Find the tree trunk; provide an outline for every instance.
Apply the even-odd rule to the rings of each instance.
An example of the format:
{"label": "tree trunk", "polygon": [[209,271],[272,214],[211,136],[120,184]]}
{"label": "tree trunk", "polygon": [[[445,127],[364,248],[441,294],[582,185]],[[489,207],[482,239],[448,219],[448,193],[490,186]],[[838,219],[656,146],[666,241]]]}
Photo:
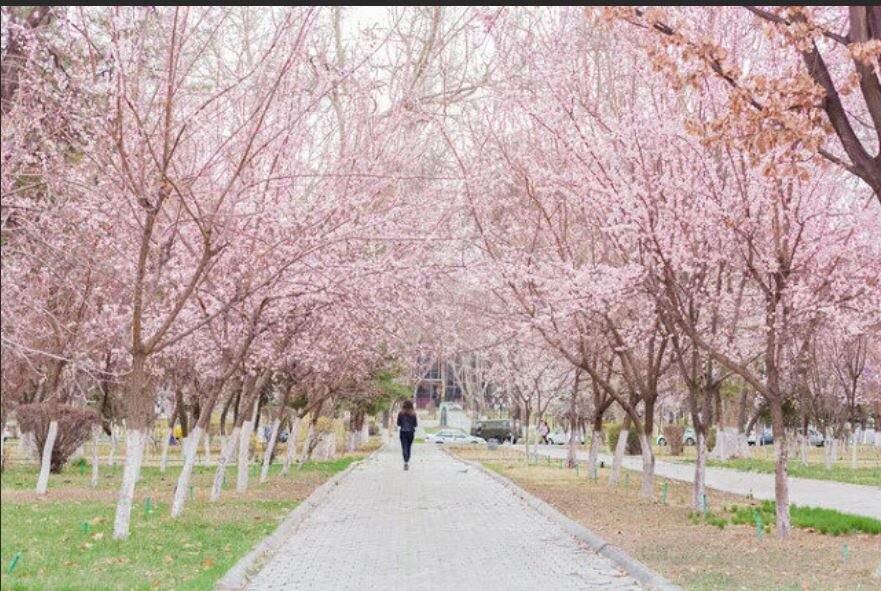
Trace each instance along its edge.
{"label": "tree trunk", "polygon": [[776,526],[778,538],[787,538],[791,530],[789,506],[788,471],[788,449],[784,424],[782,401],[776,400],[771,404],[772,427],[776,457],[775,474]]}
{"label": "tree trunk", "polygon": [[620,476],[623,459],[629,433],[629,429],[622,428],[619,433],[618,440],[616,444],[610,476],[609,483],[613,485],[618,483]]}
{"label": "tree trunk", "polygon": [[211,448],[210,433],[206,428],[203,439],[204,445],[204,451],[203,464],[206,466],[210,465],[211,457]]}
{"label": "tree trunk", "polygon": [[527,407],[525,411],[525,431],[523,434],[524,448],[526,464],[527,468],[529,467],[530,459],[529,448],[529,444],[528,439],[529,435],[530,413],[530,409]]}
{"label": "tree trunk", "polygon": [[569,421],[569,436],[567,456],[567,468],[572,469],[576,468],[577,458],[577,443],[578,437],[577,433],[578,427],[577,404],[578,376],[576,375],[575,385],[570,396]]}
{"label": "tree trunk", "polygon": [[191,479],[193,468],[196,462],[197,451],[203,432],[202,428],[197,421],[195,428],[191,432],[187,439],[187,443],[184,450],[184,459],[182,469],[179,475],[173,499],[171,514],[172,518],[177,518],[181,516],[183,512]]}
{"label": "tree trunk", "polygon": [[126,456],[122,482],[119,494],[114,524],[114,539],[126,539],[129,534],[130,519],[136,484],[139,477],[142,459],[147,436],[145,431],[130,425],[126,433]]}
{"label": "tree trunk", "polygon": [[118,442],[118,426],[115,424],[111,424],[110,443],[110,447],[108,459],[108,465],[113,467],[115,462],[115,453]]}
{"label": "tree trunk", "polygon": [[857,470],[857,434],[854,430],[851,449],[851,466],[852,470]]}
{"label": "tree trunk", "polygon": [[272,423],[271,434],[265,450],[260,477],[260,482],[262,483],[267,481],[271,462],[280,427],[282,420],[277,416]]}
{"label": "tree trunk", "polygon": [[166,437],[162,444],[162,449],[160,463],[160,473],[165,474],[167,467],[167,462],[170,440],[173,436],[174,431],[173,422],[169,428],[168,428]]}
{"label": "tree trunk", "polygon": [[219,499],[225,475],[226,466],[232,459],[235,453],[238,442],[239,427],[235,425],[221,452],[215,473],[210,500],[215,501]]}
{"label": "tree trunk", "polygon": [[751,453],[746,436],[743,432],[739,431],[736,427],[727,426],[718,430],[716,438],[716,444],[708,457],[713,460],[724,461],[733,458],[740,458],[751,457]]}
{"label": "tree trunk", "polygon": [[593,477],[593,475],[597,473],[598,466],[597,465],[598,454],[602,438],[602,414],[594,415],[591,441],[589,450],[587,472],[589,477]]}
{"label": "tree trunk", "polygon": [[281,473],[282,476],[287,476],[289,472],[291,464],[296,456],[297,446],[297,440],[298,432],[301,420],[301,417],[297,416],[293,419],[291,428],[289,433],[286,452],[283,467]]}
{"label": "tree trunk", "polygon": [[47,490],[49,475],[51,466],[51,462],[54,445],[57,437],[58,427],[57,421],[53,420],[50,422],[47,436],[42,453],[41,464],[36,490],[37,495],[45,495]]}
{"label": "tree trunk", "polygon": [[801,440],[801,466],[808,466],[808,438],[806,434],[802,434],[800,438]]}
{"label": "tree trunk", "polygon": [[829,441],[829,429],[828,427],[823,430],[823,460],[825,461],[827,470],[832,470],[832,446]]}
{"label": "tree trunk", "polygon": [[236,491],[240,493],[247,491],[249,472],[249,447],[254,421],[256,418],[258,406],[255,402],[251,418],[244,421],[239,434],[240,438],[238,452],[237,479]]}
{"label": "tree trunk", "polygon": [[302,468],[311,456],[317,443],[316,433],[314,427],[314,421],[310,422],[306,438],[304,442],[304,446],[299,463],[298,468]]}
{"label": "tree trunk", "polygon": [[92,464],[91,485],[92,489],[97,487],[99,478],[99,456],[98,451],[99,443],[99,439],[102,428],[100,424],[99,424],[92,427]]}
{"label": "tree trunk", "polygon": [[707,448],[707,436],[706,429],[696,429],[697,445],[697,457],[695,467],[695,474],[693,486],[693,494],[692,507],[696,510],[703,509],[702,500],[706,492],[706,470]]}
{"label": "tree trunk", "polygon": [[641,496],[650,498],[653,494],[653,484],[655,464],[655,458],[652,448],[650,435],[643,431],[639,434],[641,446],[641,452],[643,468],[642,473]]}

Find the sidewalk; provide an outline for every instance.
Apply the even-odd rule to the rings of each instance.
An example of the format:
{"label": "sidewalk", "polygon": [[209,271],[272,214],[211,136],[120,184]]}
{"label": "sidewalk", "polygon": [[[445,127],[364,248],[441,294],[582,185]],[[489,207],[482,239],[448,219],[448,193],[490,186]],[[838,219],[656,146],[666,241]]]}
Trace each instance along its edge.
{"label": "sidewalk", "polygon": [[299,526],[250,582],[247,590],[302,590],[393,589],[424,590],[474,589],[633,590],[641,588],[609,560],[590,551],[558,525],[531,508],[493,478],[448,456],[433,446],[415,445],[410,471],[403,472],[398,445],[393,443],[351,471]]}
{"label": "sidewalk", "polygon": [[[881,488],[829,481],[799,478],[789,478],[790,492],[790,501],[801,506],[808,506],[832,509],[842,512],[881,519]],[[706,472],[706,483],[709,488],[742,495],[752,494],[757,499],[774,500],[774,474],[747,472],[724,468],[707,467]],[[694,465],[682,464],[656,460],[655,473],[659,477],[690,482],[694,480]],[[564,460],[567,456],[567,446],[539,446],[539,456]],[[623,467],[641,473],[642,461],[640,456],[624,456]],[[581,461],[587,461],[587,451],[579,449],[577,457]],[[598,458],[610,465],[613,457],[601,453]]]}

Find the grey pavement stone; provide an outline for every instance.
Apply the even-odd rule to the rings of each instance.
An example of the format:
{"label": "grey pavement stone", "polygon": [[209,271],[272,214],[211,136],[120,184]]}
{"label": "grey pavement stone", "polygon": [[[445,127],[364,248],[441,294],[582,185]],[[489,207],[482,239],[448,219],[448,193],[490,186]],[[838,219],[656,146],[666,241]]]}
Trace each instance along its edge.
{"label": "grey pavement stone", "polygon": [[398,448],[393,443],[353,469],[298,526],[250,581],[246,589],[267,591],[400,589],[417,590],[483,589],[634,590],[641,587],[607,558],[598,555],[492,478],[451,458],[433,446],[415,445],[410,471],[403,471]]}
{"label": "grey pavement stone", "polygon": [[[790,501],[799,505],[826,508],[848,513],[881,519],[881,487],[877,487],[829,481],[789,477]],[[706,485],[711,488],[742,495],[752,494],[755,498],[763,500],[775,500],[774,474],[747,472],[725,468],[707,467],[706,472]],[[694,465],[656,460],[655,473],[657,477],[692,482],[694,477]],[[555,459],[561,459],[567,456],[566,446],[539,446],[539,456],[549,456]],[[642,461],[640,457],[624,457],[623,467],[636,471],[642,471]],[[579,450],[577,456],[580,461],[587,461],[587,451]],[[599,458],[610,465],[613,457],[600,453]]]}

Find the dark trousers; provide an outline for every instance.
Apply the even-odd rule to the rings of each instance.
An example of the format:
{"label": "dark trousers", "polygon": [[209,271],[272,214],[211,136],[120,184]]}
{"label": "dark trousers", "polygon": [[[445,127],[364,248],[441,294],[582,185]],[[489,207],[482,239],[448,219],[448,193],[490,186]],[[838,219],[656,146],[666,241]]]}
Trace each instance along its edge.
{"label": "dark trousers", "polygon": [[411,455],[411,449],[414,439],[415,432],[410,431],[400,431],[400,437],[403,455],[403,459],[405,463],[408,463]]}

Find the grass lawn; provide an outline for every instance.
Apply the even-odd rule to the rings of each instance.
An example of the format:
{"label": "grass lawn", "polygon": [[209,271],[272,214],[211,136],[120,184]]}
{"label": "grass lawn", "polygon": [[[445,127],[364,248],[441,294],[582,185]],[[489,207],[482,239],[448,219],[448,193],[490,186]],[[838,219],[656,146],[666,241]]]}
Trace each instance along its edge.
{"label": "grass lawn", "polygon": [[[320,484],[365,454],[361,452],[330,462],[309,462],[302,471],[293,470],[288,479],[277,476],[281,466],[274,465],[269,482],[261,484],[253,476],[247,493],[235,494],[235,466],[227,470],[229,486],[219,502],[208,502],[214,467],[197,467],[193,477],[193,495],[181,519],[172,521],[168,511],[179,468],[160,474],[158,468],[146,467],[137,489],[129,540],[112,540],[115,499],[122,472],[103,466],[99,487],[91,489],[89,468],[82,474],[77,466],[68,467],[60,474],[51,476],[47,498],[38,500],[33,492],[37,471],[35,466],[15,465],[7,468],[0,480],[2,496],[0,559],[3,569],[0,587],[4,590],[139,590],[166,589],[185,590],[208,589],[261,538],[271,533],[282,519]],[[6,571],[18,552],[21,557],[11,574]],[[147,495],[151,502],[151,514],[145,513]]]}
{"label": "grass lawn", "polygon": [[[873,486],[881,486],[881,450],[870,445],[860,445],[856,470],[851,468],[850,454],[843,451],[840,459],[832,463],[831,471],[826,469],[823,448],[811,447],[807,450],[809,463],[806,467],[801,464],[798,454],[789,461],[789,473],[791,477],[836,481],[840,482]],[[708,460],[708,466],[766,473],[774,473],[774,455],[773,446],[751,447],[752,458],[733,459],[723,462]],[[674,462],[695,463],[695,447],[685,447],[683,456],[669,456],[669,446],[654,447],[657,459]]]}
{"label": "grass lawn", "polygon": [[[797,460],[791,460],[788,465],[790,477],[824,480],[829,480],[860,485],[881,486],[881,462],[873,466],[865,463],[859,464],[856,470],[852,469],[849,462],[832,464],[832,470],[827,470],[823,464],[811,464],[804,466]],[[723,462],[711,460],[707,461],[707,466],[765,473],[773,473],[775,466],[773,460],[750,458],[739,458]]]}
{"label": "grass lawn", "polygon": [[[480,461],[556,507],[570,517],[690,591],[789,590],[876,590],[879,582],[870,575],[881,561],[881,535],[864,533],[825,535],[816,530],[829,525],[852,524],[852,517],[798,507],[792,514],[796,526],[789,540],[779,541],[771,530],[759,539],[753,520],[754,513],[763,509],[761,502],[736,495],[710,490],[708,496],[709,510],[718,516],[727,518],[723,529],[691,518],[691,485],[667,480],[667,505],[662,502],[664,479],[656,478],[654,498],[646,499],[639,495],[640,473],[629,472],[629,487],[608,485],[609,468],[600,469],[598,483],[587,477],[583,465],[579,476],[555,463],[550,466],[543,462],[526,468],[520,454],[507,449],[497,451],[457,449],[456,455]],[[743,512],[742,523],[734,523],[734,505]],[[766,526],[770,515],[764,513]]]}

